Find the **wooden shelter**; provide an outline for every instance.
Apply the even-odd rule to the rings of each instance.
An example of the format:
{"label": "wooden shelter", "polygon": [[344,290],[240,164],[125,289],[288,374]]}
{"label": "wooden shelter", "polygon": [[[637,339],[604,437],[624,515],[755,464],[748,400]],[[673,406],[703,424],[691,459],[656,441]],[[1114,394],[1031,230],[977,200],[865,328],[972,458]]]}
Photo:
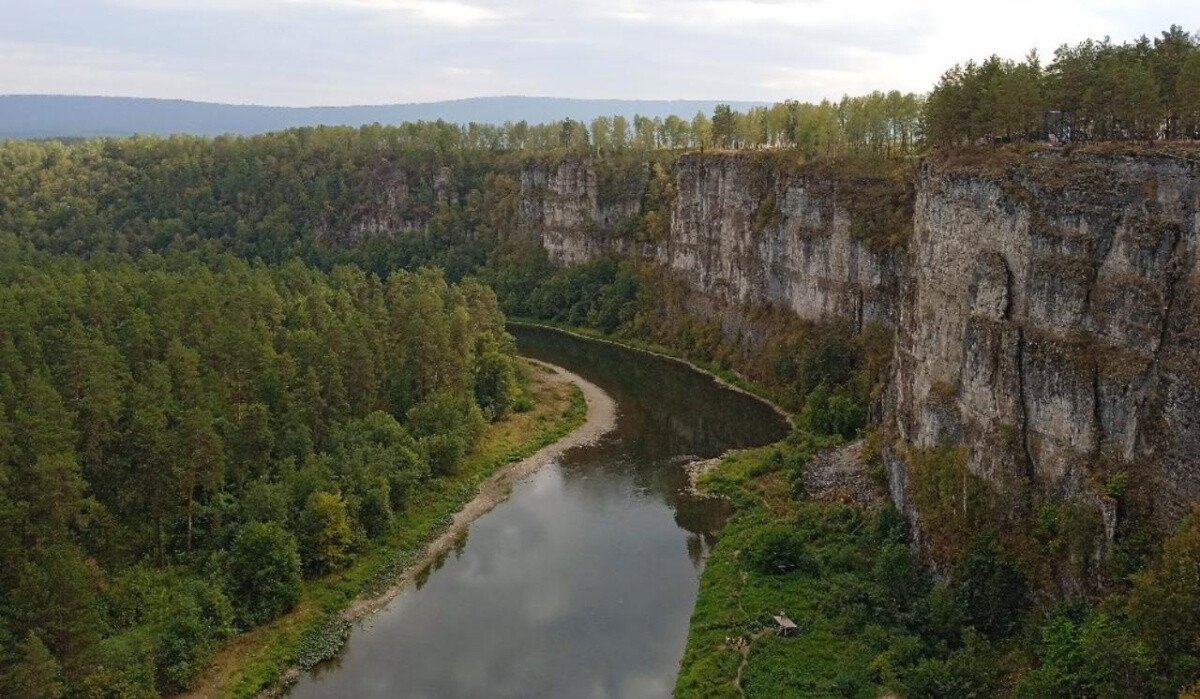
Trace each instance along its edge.
{"label": "wooden shelter", "polygon": [[782,636],[792,636],[797,632],[798,628],[796,624],[782,611],[778,615],[772,616],[776,626],[776,634]]}

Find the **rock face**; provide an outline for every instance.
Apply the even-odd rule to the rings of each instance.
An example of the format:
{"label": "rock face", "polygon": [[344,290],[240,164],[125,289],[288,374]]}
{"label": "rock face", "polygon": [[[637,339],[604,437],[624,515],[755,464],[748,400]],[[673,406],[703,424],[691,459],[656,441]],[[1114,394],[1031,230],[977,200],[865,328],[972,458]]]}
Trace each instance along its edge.
{"label": "rock face", "polygon": [[676,159],[667,173],[673,183],[674,200],[663,214],[669,216],[669,234],[655,239],[621,238],[616,227],[641,211],[641,196],[627,196],[603,207],[597,203],[596,173],[583,162],[567,162],[553,168],[530,171],[522,175],[523,227],[537,233],[552,260],[564,264],[579,263],[612,251],[658,262],[710,299],[726,306],[772,306],[786,308],[807,320],[837,320],[857,329],[870,322],[893,325],[903,257],[893,250],[875,251],[854,230],[854,213],[844,202],[862,180],[791,172],[769,160],[737,155],[689,154]]}
{"label": "rock face", "polygon": [[709,296],[736,305],[785,307],[806,320],[836,320],[857,329],[872,321],[892,325],[895,307],[890,300],[898,286],[900,256],[886,252],[876,253],[852,233],[852,213],[841,203],[842,189],[855,186],[854,180],[805,174],[791,174],[745,157],[692,155],[681,158],[675,166],[676,198],[671,211],[670,235],[662,243],[650,246],[646,254]]}
{"label": "rock face", "polygon": [[[783,307],[808,320],[835,321],[856,328],[876,322],[895,330],[893,366],[884,404],[885,424],[901,446],[889,459],[892,499],[919,525],[912,501],[913,476],[898,451],[948,444],[966,445],[969,471],[1013,496],[1077,501],[1096,507],[1112,537],[1114,502],[1103,493],[1105,481],[1123,471],[1134,485],[1154,492],[1155,515],[1166,525],[1176,520],[1200,498],[1200,165],[1163,154],[1123,155],[1045,150],[1021,156],[999,154],[984,164],[958,165],[931,158],[916,171],[911,198],[855,200],[869,184],[861,179],[795,168],[755,155],[684,155],[668,167],[673,189],[666,235],[650,239],[621,237],[618,225],[641,211],[641,199],[631,195],[600,206],[596,174],[585,161],[568,162],[522,175],[524,226],[538,234],[553,260],[570,265],[611,251],[655,261],[719,308]],[[895,208],[912,222],[907,244],[877,244],[863,208]]]}
{"label": "rock face", "polygon": [[583,161],[567,160],[550,166],[528,168],[520,174],[521,201],[519,215],[520,226],[538,236],[552,259],[560,264],[573,264],[591,260],[602,253],[604,245],[599,233],[598,221],[604,219],[599,209],[597,177],[594,169]]}
{"label": "rock face", "polygon": [[[1197,290],[1200,279],[1200,169],[1195,162],[1163,156],[1128,156],[1042,151],[986,169],[925,162],[918,176],[909,269],[899,307],[888,418],[901,443],[919,448],[950,442],[969,446],[969,471],[1006,490],[1094,503],[1101,509],[1111,538],[1112,504],[1101,494],[1103,481],[1124,470],[1135,485],[1152,490],[1156,517],[1169,524],[1200,500],[1200,321]],[[889,460],[894,500],[912,517],[909,481],[902,459]]]}

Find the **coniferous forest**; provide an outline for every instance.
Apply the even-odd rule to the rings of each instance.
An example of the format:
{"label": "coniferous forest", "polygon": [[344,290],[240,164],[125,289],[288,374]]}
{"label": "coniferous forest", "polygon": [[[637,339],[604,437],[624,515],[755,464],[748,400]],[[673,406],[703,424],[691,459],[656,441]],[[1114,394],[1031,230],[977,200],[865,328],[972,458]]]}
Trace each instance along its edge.
{"label": "coniferous forest", "polygon": [[494,294],[474,281],[450,286],[438,271],[396,272],[384,280],[349,266],[322,272],[295,260],[273,268],[224,255],[203,265],[191,255],[98,256],[89,260],[36,253],[11,235],[0,242],[0,312],[3,316],[0,513],[5,663],[14,696],[39,686],[45,694],[135,696],[186,689],[223,639],[293,608],[303,578],[335,571],[389,530],[392,518],[428,481],[454,473],[487,421],[505,415],[517,393],[509,349]]}

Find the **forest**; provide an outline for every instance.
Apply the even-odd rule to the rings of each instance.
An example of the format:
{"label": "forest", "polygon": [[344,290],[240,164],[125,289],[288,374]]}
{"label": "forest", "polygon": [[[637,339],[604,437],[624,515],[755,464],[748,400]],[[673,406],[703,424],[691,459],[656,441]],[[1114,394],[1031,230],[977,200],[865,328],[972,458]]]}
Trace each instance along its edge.
{"label": "forest", "polygon": [[926,137],[932,145],[971,144],[979,141],[1054,140],[1061,142],[1200,138],[1200,38],[1175,25],[1152,40],[1144,36],[1136,41],[1116,44],[1107,38],[1057,48],[1052,61],[1044,67],[1035,50],[1019,62],[993,56],[981,62],[971,61],[948,70],[929,94],[926,104]]}
{"label": "forest", "polygon": [[44,255],[10,235],[0,238],[0,524],[0,662],[8,696],[147,696],[186,689],[224,638],[287,612],[297,601],[302,579],[338,570],[389,530],[392,518],[432,480],[453,474],[487,422],[507,414],[518,397],[508,338],[493,293],[476,282],[449,285],[437,271],[396,272],[385,280],[344,265],[325,273],[295,260],[275,268],[223,256],[206,265],[186,254],[80,258]]}

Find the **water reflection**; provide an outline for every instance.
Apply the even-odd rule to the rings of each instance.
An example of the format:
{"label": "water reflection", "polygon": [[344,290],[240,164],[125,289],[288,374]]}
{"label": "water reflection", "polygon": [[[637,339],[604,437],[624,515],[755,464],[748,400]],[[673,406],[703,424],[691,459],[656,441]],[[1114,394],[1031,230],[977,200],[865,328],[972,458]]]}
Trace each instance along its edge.
{"label": "water reflection", "polygon": [[515,487],[512,497],[475,523],[453,551],[421,574],[415,584],[356,630],[339,660],[304,679],[293,691],[294,697],[669,697],[696,593],[699,570],[727,513],[721,503],[687,495],[683,462],[715,456],[730,448],[766,443],[782,437],[785,425],[766,405],[727,390],[681,364],[544,330],[515,329],[522,353],[564,366],[601,386],[613,396],[620,409],[616,430],[598,444],[573,450]]}

